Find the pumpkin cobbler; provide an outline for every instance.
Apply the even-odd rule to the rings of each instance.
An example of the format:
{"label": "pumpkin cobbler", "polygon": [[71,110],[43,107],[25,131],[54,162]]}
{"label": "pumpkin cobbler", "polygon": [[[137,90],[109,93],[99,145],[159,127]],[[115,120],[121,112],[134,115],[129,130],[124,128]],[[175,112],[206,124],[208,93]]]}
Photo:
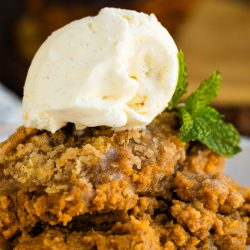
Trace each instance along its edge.
{"label": "pumpkin cobbler", "polygon": [[76,20],[53,32],[41,46],[32,60],[25,83],[22,109],[24,126],[20,127],[8,140],[0,144],[0,250],[207,250],[244,250],[250,242],[250,189],[241,187],[222,173],[225,159],[240,152],[240,135],[233,125],[223,120],[223,116],[212,105],[220,87],[222,78],[219,71],[215,71],[206,79],[187,98],[188,76],[183,52],[178,49],[172,37],[154,15],[118,8],[103,8],[97,15]]}
{"label": "pumpkin cobbler", "polygon": [[32,249],[44,250],[48,249],[73,250],[83,249],[90,250],[102,250],[117,249],[122,250],[157,249],[220,249],[231,250],[244,249],[249,240],[250,190],[238,186],[233,180],[221,173],[225,159],[198,143],[186,143],[179,140],[174,114],[165,112],[160,115],[145,129],[115,131],[107,127],[87,128],[79,133],[71,123],[54,134],[46,131],[21,127],[6,141],[0,145],[0,243],[1,249],[27,250]]}

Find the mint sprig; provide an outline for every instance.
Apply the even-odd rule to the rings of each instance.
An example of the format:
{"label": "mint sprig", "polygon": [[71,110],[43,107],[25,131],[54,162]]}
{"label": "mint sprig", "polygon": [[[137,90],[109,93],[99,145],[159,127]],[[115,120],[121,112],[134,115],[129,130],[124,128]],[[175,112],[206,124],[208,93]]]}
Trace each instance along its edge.
{"label": "mint sprig", "polygon": [[221,82],[221,74],[216,70],[208,79],[204,80],[198,88],[187,98],[186,102],[180,105],[180,99],[186,91],[188,81],[187,78],[186,67],[184,61],[184,57],[182,52],[178,53],[179,65],[179,79],[175,93],[168,107],[168,110],[176,110],[180,118],[180,139],[185,142],[198,141],[205,145],[212,150],[220,155],[229,157],[241,151],[239,146],[240,138],[239,134],[232,124],[224,122],[220,113],[210,105],[217,95]]}
{"label": "mint sprig", "polygon": [[211,104],[211,103],[217,95],[221,84],[221,77],[220,72],[216,71],[212,73],[212,74],[208,79],[204,80],[196,90],[188,97],[186,102],[186,106],[191,110],[199,109],[200,107],[204,107]]}
{"label": "mint sprig", "polygon": [[174,94],[169,104],[168,105],[167,109],[170,110],[174,109],[179,103],[180,99],[186,92],[188,84],[187,75],[187,69],[186,65],[184,61],[184,55],[182,51],[180,51],[177,56],[178,56],[179,65],[179,69],[178,78],[176,89]]}

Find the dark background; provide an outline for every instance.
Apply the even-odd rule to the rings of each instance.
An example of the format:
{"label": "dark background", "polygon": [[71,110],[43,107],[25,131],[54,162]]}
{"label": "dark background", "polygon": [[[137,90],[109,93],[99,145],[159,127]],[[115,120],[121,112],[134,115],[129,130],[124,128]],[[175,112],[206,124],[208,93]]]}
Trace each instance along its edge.
{"label": "dark background", "polygon": [[180,0],[174,1],[158,0],[154,1],[150,0],[132,0],[116,1],[108,0],[104,1],[92,0],[73,0],[69,1],[63,0],[9,0],[0,2],[0,80],[20,96],[22,96],[24,82],[28,67],[35,52],[50,33],[62,26],[73,20],[81,18],[88,15],[96,15],[101,8],[109,6],[133,9],[140,11],[151,13],[155,13],[159,19],[169,30],[173,35],[195,0]]}

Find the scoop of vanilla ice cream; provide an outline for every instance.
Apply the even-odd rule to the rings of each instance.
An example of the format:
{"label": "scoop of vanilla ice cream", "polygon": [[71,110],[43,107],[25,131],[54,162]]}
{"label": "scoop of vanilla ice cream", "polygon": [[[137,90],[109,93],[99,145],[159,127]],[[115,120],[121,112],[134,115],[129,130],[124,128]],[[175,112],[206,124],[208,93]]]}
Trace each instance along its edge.
{"label": "scoop of vanilla ice cream", "polygon": [[115,128],[124,129],[131,129],[141,127],[150,123],[158,114],[162,112],[171,99],[175,90],[178,78],[178,67],[177,48],[172,38],[168,32],[157,20],[153,14],[149,15],[135,11],[112,8],[103,8],[96,17],[88,17],[72,22],[53,33],[42,45],[36,54],[29,69],[24,89],[23,108],[23,114],[25,126],[48,130],[54,132],[69,122],[74,123],[77,129],[104,125]]}

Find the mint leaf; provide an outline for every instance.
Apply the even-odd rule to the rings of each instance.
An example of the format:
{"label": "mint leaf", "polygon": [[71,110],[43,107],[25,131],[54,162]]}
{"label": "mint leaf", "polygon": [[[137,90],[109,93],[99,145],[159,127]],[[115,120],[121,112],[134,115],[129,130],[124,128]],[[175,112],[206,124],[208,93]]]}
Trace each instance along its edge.
{"label": "mint leaf", "polygon": [[187,74],[187,69],[184,60],[184,56],[181,50],[178,54],[179,66],[179,72],[177,86],[171,101],[166,109],[170,111],[175,109],[180,120],[180,139],[185,142],[194,141],[199,141],[218,154],[225,156],[231,156],[239,152],[240,150],[239,144],[240,138],[239,134],[232,124],[226,123],[222,120],[222,115],[216,110],[210,106],[212,102],[217,95],[221,82],[221,74],[217,71],[213,72],[209,78],[203,81],[199,87],[188,97],[185,104],[179,105],[180,99],[186,91],[188,83]]}
{"label": "mint leaf", "polygon": [[181,140],[186,142],[191,141],[200,140],[209,134],[211,130],[211,126],[219,120],[220,120],[221,116],[214,108],[210,107],[203,107],[199,109],[197,109],[193,112],[189,113],[186,108],[186,107],[181,108],[182,125],[180,129],[180,134]]}
{"label": "mint leaf", "polygon": [[172,98],[167,108],[169,110],[176,108],[179,103],[180,98],[183,96],[187,89],[188,84],[187,73],[187,68],[184,61],[184,55],[182,51],[179,51],[177,57],[178,55],[179,67],[178,80],[177,84],[176,89]]}
{"label": "mint leaf", "polygon": [[226,123],[222,120],[222,115],[216,110],[213,107],[209,106],[213,100],[217,95],[219,87],[221,83],[221,77],[219,72],[215,71],[208,79],[204,80],[198,88],[188,97],[186,102],[184,106],[179,109],[179,114],[181,119],[180,136],[181,140],[186,142],[198,140],[199,141],[215,152],[221,155],[228,157],[240,152],[239,142],[240,140],[239,134],[232,124]]}
{"label": "mint leaf", "polygon": [[195,110],[191,112],[194,116],[199,117],[205,118],[204,119],[208,122],[206,123],[216,122],[222,118],[222,115],[214,108],[210,106],[206,106],[198,109],[193,109]]}
{"label": "mint leaf", "polygon": [[198,136],[197,132],[198,131],[194,130],[194,122],[193,118],[190,114],[185,108],[181,108],[180,111],[180,115],[182,120],[182,124],[180,130],[180,138],[182,141],[187,142],[197,140]]}
{"label": "mint leaf", "polygon": [[219,72],[215,71],[208,79],[204,80],[198,88],[187,98],[186,105],[188,109],[192,110],[209,105],[217,95],[221,82],[221,76]]}
{"label": "mint leaf", "polygon": [[222,120],[221,120],[216,123],[214,123],[209,134],[206,136],[200,139],[201,142],[206,145],[215,152],[221,155],[228,157],[232,156],[237,153],[241,151],[240,146],[239,148],[240,137],[237,130],[236,130],[232,124],[223,122]]}

